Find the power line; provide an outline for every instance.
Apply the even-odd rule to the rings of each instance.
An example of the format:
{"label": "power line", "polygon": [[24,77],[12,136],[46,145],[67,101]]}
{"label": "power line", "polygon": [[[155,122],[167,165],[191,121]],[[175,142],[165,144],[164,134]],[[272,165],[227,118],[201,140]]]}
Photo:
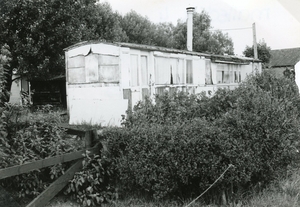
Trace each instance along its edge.
{"label": "power line", "polygon": [[252,27],[246,27],[242,28],[235,28],[221,29],[211,29],[211,31],[217,31],[218,30],[223,31],[236,30],[241,30],[252,29]]}

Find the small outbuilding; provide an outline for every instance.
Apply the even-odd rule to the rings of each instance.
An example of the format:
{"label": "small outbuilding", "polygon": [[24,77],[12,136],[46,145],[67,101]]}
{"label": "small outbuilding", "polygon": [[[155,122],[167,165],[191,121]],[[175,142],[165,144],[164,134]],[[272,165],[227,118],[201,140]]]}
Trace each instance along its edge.
{"label": "small outbuilding", "polygon": [[300,58],[300,48],[286,48],[288,49],[284,49],[272,50],[270,52],[271,56],[270,61],[267,66],[267,70],[271,72],[277,76],[278,77],[280,77],[284,75],[284,73],[286,70],[291,71],[295,71],[297,64],[299,64]]}
{"label": "small outbuilding", "polygon": [[183,91],[195,94],[204,91],[209,91],[213,92],[220,87],[226,87],[232,89],[238,86],[239,83],[245,79],[247,75],[255,71],[261,72],[261,62],[255,59],[242,57],[216,55],[152,46],[127,43],[111,43],[95,41],[81,42],[65,49],[66,69],[66,78],[67,106],[70,119],[70,124],[81,124],[85,123],[94,124],[100,124],[103,126],[119,126],[122,116],[126,114],[126,110],[132,107],[139,101],[143,100],[147,96],[153,97],[154,94],[159,94],[166,90],[173,91]]}

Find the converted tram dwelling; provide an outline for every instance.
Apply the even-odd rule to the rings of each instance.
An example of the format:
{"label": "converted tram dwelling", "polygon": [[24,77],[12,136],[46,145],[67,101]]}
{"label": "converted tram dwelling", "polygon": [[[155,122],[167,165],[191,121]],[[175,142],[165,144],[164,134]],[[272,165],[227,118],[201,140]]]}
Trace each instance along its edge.
{"label": "converted tram dwelling", "polygon": [[161,94],[164,90],[175,91],[183,91],[195,94],[204,91],[213,93],[218,87],[226,87],[232,90],[251,73],[255,71],[261,72],[261,63],[259,60],[250,58],[225,55],[217,55],[152,46],[127,43],[112,43],[96,41],[90,41],[76,44],[65,49],[66,69],[66,78],[67,106],[70,119],[68,123],[73,124],[89,123],[92,124],[100,124],[103,126],[120,126],[121,116],[126,114],[126,110],[145,98],[146,95],[151,97],[155,94]]}

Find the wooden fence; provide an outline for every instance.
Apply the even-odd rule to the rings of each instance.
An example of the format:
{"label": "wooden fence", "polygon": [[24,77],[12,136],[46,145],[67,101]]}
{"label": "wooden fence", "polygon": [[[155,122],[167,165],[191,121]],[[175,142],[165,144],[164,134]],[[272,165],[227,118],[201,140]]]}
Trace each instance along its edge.
{"label": "wooden fence", "polygon": [[[82,168],[82,161],[87,151],[90,155],[98,153],[100,150],[100,145],[92,146],[93,142],[96,138],[97,134],[96,130],[77,130],[68,128],[67,131],[68,134],[78,135],[84,137],[84,141],[85,145],[83,150],[67,153],[61,155],[27,163],[20,165],[16,165],[8,168],[0,169],[0,180],[6,178],[30,172],[31,171],[47,167],[54,165],[77,160],[65,173],[56,180],[36,198],[25,207],[40,207],[44,206],[56,195],[68,184],[69,180],[73,178],[74,174]],[[1,207],[1,200],[0,205]]]}

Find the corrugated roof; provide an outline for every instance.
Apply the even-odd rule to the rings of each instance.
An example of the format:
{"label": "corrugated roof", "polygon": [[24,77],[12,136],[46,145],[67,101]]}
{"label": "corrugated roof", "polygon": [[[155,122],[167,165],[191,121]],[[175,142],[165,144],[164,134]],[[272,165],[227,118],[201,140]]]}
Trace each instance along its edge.
{"label": "corrugated roof", "polygon": [[290,48],[288,49],[283,49],[275,50],[271,50],[271,57],[270,61],[268,65],[271,67],[278,67],[293,66],[298,62],[300,61],[300,48]]}

